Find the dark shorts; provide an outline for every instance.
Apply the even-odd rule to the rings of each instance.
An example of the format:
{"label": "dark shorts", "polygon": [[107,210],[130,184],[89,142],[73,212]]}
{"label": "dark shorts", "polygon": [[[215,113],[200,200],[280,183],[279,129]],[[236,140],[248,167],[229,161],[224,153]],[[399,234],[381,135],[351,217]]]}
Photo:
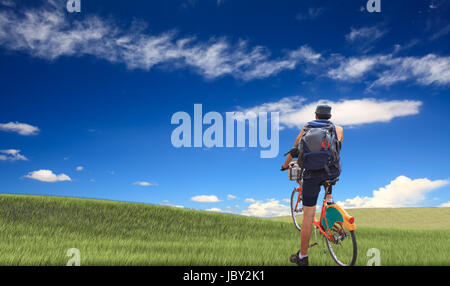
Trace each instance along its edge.
{"label": "dark shorts", "polygon": [[312,206],[316,206],[317,201],[321,188],[321,183],[325,180],[334,178],[335,176],[331,177],[327,176],[326,177],[312,178],[305,179],[304,178],[302,188],[303,186],[303,205],[308,207]]}

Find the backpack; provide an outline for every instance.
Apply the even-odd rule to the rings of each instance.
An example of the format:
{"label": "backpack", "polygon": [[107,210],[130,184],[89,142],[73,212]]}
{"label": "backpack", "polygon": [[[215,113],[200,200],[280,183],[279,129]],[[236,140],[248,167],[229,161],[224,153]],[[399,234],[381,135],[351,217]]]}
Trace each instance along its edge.
{"label": "backpack", "polygon": [[335,166],[340,172],[340,155],[341,143],[338,139],[334,124],[329,121],[313,121],[306,124],[303,129],[304,133],[297,147],[298,149],[298,163],[303,169],[312,171],[325,169],[330,174],[330,167]]}

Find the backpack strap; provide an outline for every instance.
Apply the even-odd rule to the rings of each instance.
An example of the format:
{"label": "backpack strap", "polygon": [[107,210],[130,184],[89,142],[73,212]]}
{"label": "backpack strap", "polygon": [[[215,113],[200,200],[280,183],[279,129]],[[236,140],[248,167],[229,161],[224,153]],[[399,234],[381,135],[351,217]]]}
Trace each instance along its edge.
{"label": "backpack strap", "polygon": [[[337,148],[336,152],[338,152],[339,153],[341,149],[341,142],[340,142],[338,137],[336,128],[334,124],[332,122],[332,128],[333,136],[335,136],[335,139],[337,143],[336,149]],[[340,172],[341,172],[341,168],[339,160],[332,160],[334,161],[333,164],[339,171]]]}
{"label": "backpack strap", "polygon": [[303,128],[302,127],[303,133],[296,147],[296,148],[298,151],[296,154],[298,159],[297,161],[299,166],[303,169],[304,150],[304,146],[303,138],[310,129],[313,128],[309,123],[305,124]]}

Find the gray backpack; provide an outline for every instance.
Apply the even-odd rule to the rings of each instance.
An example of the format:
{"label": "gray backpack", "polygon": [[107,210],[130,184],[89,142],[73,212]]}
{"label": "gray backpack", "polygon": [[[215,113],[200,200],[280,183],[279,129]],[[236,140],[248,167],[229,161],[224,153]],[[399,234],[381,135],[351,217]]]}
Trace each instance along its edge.
{"label": "gray backpack", "polygon": [[312,171],[324,169],[329,173],[329,167],[334,166],[340,171],[340,155],[341,143],[338,139],[334,124],[329,121],[323,121],[315,120],[317,121],[312,121],[306,124],[303,129],[304,133],[298,145],[298,163],[303,169]]}

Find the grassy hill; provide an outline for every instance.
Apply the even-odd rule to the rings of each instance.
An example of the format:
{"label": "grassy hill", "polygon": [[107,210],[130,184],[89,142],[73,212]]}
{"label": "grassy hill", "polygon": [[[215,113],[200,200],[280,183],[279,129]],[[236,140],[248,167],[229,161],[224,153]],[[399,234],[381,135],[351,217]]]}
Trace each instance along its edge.
{"label": "grassy hill", "polygon": [[[350,214],[355,217],[355,221],[358,227],[367,227],[409,229],[450,230],[450,208],[376,208],[374,209],[351,209],[345,210]],[[273,220],[288,222],[292,222],[292,219],[290,216],[271,218],[269,219]],[[317,219],[320,217],[320,213],[316,214]]]}
{"label": "grassy hill", "polygon": [[[65,265],[69,259],[66,255],[68,248],[78,248],[81,252],[81,265],[291,265],[288,260],[290,254],[296,252],[299,246],[299,234],[290,221],[269,220],[228,214],[223,214],[153,205],[97,200],[40,196],[0,195],[0,265]],[[366,265],[368,258],[365,254],[369,248],[380,248],[382,265],[450,265],[450,232],[448,228],[449,220],[440,219],[441,215],[448,215],[448,209],[437,209],[432,217],[448,227],[433,229],[414,229],[378,227],[360,226],[356,231],[359,251],[357,265]],[[330,256],[320,246],[310,249],[310,265],[334,265]],[[364,219],[362,214],[351,213],[356,217],[356,222],[372,219],[369,211]]]}

